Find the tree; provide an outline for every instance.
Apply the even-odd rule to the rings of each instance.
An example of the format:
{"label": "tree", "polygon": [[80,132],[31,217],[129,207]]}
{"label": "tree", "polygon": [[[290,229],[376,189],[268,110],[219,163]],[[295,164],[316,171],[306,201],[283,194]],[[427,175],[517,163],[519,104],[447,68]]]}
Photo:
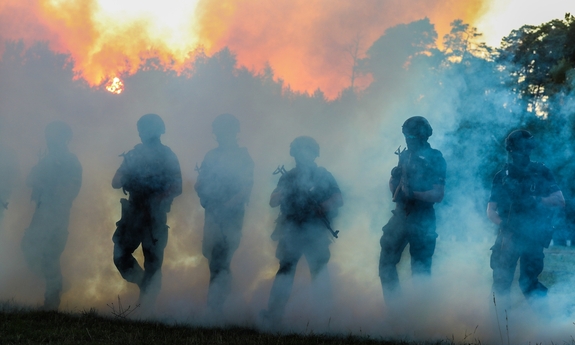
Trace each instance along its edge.
{"label": "tree", "polygon": [[505,67],[513,78],[508,85],[525,103],[526,111],[546,118],[552,110],[550,106],[549,97],[563,91],[565,87],[571,88],[572,86],[566,84],[568,72],[575,66],[575,17],[567,13],[564,20],[556,19],[537,26],[527,25],[512,31],[510,35],[503,39],[498,62]]}
{"label": "tree", "polygon": [[475,27],[471,27],[460,19],[457,19],[451,23],[451,29],[449,34],[443,36],[444,53],[448,59],[453,62],[460,62],[466,58],[469,54],[473,56],[485,59],[491,59],[493,54],[493,49],[484,43],[477,40],[483,36]]}
{"label": "tree", "polygon": [[372,44],[372,46],[366,51],[367,58],[361,60],[363,71],[371,74],[374,80],[373,85],[377,87],[378,83],[385,82],[388,80],[397,80],[401,75],[409,66],[414,58],[421,55],[430,56],[438,53],[436,46],[437,33],[427,17],[423,19],[406,24],[401,24],[386,30],[385,34]]}

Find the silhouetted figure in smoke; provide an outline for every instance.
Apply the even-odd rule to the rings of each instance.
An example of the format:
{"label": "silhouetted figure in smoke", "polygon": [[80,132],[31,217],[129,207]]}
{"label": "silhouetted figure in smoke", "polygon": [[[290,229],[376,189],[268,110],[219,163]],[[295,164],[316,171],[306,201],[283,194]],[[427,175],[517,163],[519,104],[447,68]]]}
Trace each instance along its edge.
{"label": "silhouetted figure in smoke", "polygon": [[[290,155],[295,159],[296,167],[285,173],[281,177],[276,188],[272,193],[270,199],[270,207],[280,206],[280,215],[277,220],[276,228],[272,235],[272,240],[279,240],[276,253],[280,266],[273,283],[268,304],[268,309],[261,313],[264,320],[275,324],[281,321],[290,295],[298,262],[302,255],[305,255],[314,283],[324,283],[325,291],[317,291],[321,298],[330,298],[329,277],[326,266],[330,258],[329,246],[331,242],[331,235],[326,223],[336,216],[339,207],[344,206],[340,190],[336,181],[330,172],[315,163],[315,158],[319,156],[319,145],[312,137],[300,136],[293,141],[290,146]],[[326,282],[316,282],[320,275],[324,276]]]}
{"label": "silhouetted figure in smoke", "polygon": [[0,231],[2,228],[2,223],[5,213],[8,208],[11,195],[19,173],[18,164],[15,151],[5,146],[0,143]]}
{"label": "silhouetted figure in smoke", "polygon": [[427,140],[432,134],[432,128],[427,120],[420,116],[415,116],[406,120],[401,128],[405,137],[407,148],[402,151],[398,149],[399,161],[398,165],[392,169],[389,185],[396,206],[393,215],[383,229],[383,235],[380,242],[381,246],[381,252],[379,266],[379,273],[386,303],[392,301],[398,291],[399,285],[398,275],[396,267],[406,246],[410,244],[411,266],[412,275],[430,275],[433,256],[437,237],[434,204],[443,200],[446,171],[446,163],[440,151],[431,148]]}
{"label": "silhouetted figure in smoke", "polygon": [[199,175],[195,185],[195,189],[205,210],[205,217],[202,252],[209,262],[210,276],[210,282],[208,296],[208,305],[213,311],[221,312],[223,304],[229,294],[231,286],[231,278],[230,265],[232,258],[240,243],[245,207],[249,200],[253,184],[253,175],[254,163],[245,147],[239,147],[237,137],[240,130],[240,124],[236,117],[230,114],[221,114],[212,122],[212,129],[219,146],[207,153],[199,169]]}
{"label": "silhouetted figure in smoke", "polygon": [[[144,310],[153,310],[156,298],[161,288],[161,268],[168,237],[167,214],[170,210],[173,199],[182,193],[182,179],[179,161],[171,149],[161,143],[160,137],[165,131],[164,121],[157,114],[145,114],[137,121],[137,128],[142,142],[123,155],[124,159],[112,181],[113,188],[120,188],[129,193],[129,199],[121,199],[122,209],[122,218],[116,223],[117,228],[113,236],[114,248],[114,263],[124,279],[138,285],[140,292],[139,301]],[[141,243],[144,256],[144,270],[138,263],[132,254]]]}
{"label": "silhouetted figure in smoke", "polygon": [[48,310],[55,310],[59,308],[62,289],[62,275],[60,265],[60,257],[67,243],[70,213],[73,201],[79,193],[82,181],[82,168],[76,156],[68,150],[68,144],[72,137],[72,131],[66,123],[60,121],[56,121],[47,125],[45,132],[48,151],[33,168],[26,180],[27,185],[33,189],[31,198],[36,204],[36,209],[30,225],[25,231],[21,246],[28,265],[36,273],[43,276],[46,282],[44,308]]}
{"label": "silhouetted figure in smoke", "polygon": [[530,154],[535,145],[533,136],[527,130],[515,130],[509,134],[505,141],[505,147],[509,154],[509,162],[495,175],[487,210],[487,214],[490,220],[499,226],[499,233],[492,249],[491,264],[493,271],[493,289],[497,296],[507,300],[518,260],[520,260],[519,286],[526,298],[546,296],[547,288],[537,279],[544,267],[544,256],[543,249],[549,245],[552,234],[552,218],[554,211],[564,207],[565,203],[563,195],[550,171],[544,164],[531,161]]}

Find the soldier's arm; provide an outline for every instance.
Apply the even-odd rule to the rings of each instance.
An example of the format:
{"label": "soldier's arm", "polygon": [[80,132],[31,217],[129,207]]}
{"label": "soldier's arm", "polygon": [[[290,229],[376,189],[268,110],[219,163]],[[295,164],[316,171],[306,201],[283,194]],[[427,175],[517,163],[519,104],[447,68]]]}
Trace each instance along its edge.
{"label": "soldier's arm", "polygon": [[282,190],[283,192],[282,188],[278,187],[271,193],[269,204],[272,208],[279,206],[281,202],[283,195]]}
{"label": "soldier's arm", "polygon": [[399,183],[397,179],[392,176],[389,181],[388,185],[390,190],[393,196]]}
{"label": "soldier's arm", "polygon": [[71,203],[78,195],[80,191],[82,183],[82,167],[80,163],[75,156],[71,160],[70,165],[66,168],[66,172],[70,174],[65,181],[58,185],[57,193],[61,196],[63,201],[66,200]]}
{"label": "soldier's arm", "polygon": [[[439,151],[434,151],[435,155],[433,156],[431,165],[433,168],[430,179],[432,186],[431,190],[421,191],[417,191],[411,190],[412,196],[415,199],[431,203],[438,203],[442,201],[444,197],[446,170],[446,163],[443,157]],[[404,183],[402,187],[407,190],[404,190],[405,195],[410,195],[410,187]]]}
{"label": "soldier's arm", "polygon": [[562,208],[565,207],[565,200],[563,195],[561,191],[560,190],[553,193],[546,197],[542,197],[540,202],[544,205],[551,207],[558,207]]}
{"label": "soldier's arm", "polygon": [[502,221],[497,211],[497,203],[495,202],[489,202],[487,208],[487,215],[488,217],[494,224],[499,225]]}
{"label": "soldier's arm", "polygon": [[167,179],[167,183],[164,187],[164,190],[161,196],[162,199],[166,200],[171,203],[174,198],[182,194],[183,187],[182,186],[182,177],[180,165],[179,161],[177,157],[171,150],[172,149],[167,148],[167,152],[166,166],[163,174],[166,174]]}
{"label": "soldier's arm", "polygon": [[115,190],[116,189],[122,188],[122,182],[123,173],[118,169],[115,174],[112,181],[112,186]]}
{"label": "soldier's arm", "polygon": [[178,168],[178,170],[173,176],[173,182],[169,191],[169,197],[173,198],[182,194],[183,191],[181,171]]}
{"label": "soldier's arm", "polygon": [[165,200],[169,201],[171,203],[174,198],[182,194],[183,189],[182,184],[182,179],[181,172],[179,169],[179,163],[178,165],[178,170],[174,170],[174,171],[170,177],[170,181],[163,193],[161,193],[160,197]]}
{"label": "soldier's arm", "polygon": [[288,182],[287,172],[280,177],[280,178],[276,187],[272,193],[270,197],[269,205],[273,208],[281,205],[284,195],[284,188],[289,188],[288,191],[289,193],[289,189],[293,188],[293,179],[294,178],[290,177]]}
{"label": "soldier's arm", "polygon": [[391,176],[388,183],[390,191],[391,191],[392,195],[394,195],[400,182],[401,178],[401,169],[398,165],[391,170]]}
{"label": "soldier's arm", "polygon": [[335,193],[328,199],[321,203],[321,207],[323,212],[327,214],[339,207],[343,206],[343,201],[341,193]]}
{"label": "soldier's arm", "polygon": [[413,191],[413,198],[416,199],[426,202],[434,203],[438,203],[442,201],[444,196],[444,185],[436,184],[434,184],[432,189],[427,191]]}

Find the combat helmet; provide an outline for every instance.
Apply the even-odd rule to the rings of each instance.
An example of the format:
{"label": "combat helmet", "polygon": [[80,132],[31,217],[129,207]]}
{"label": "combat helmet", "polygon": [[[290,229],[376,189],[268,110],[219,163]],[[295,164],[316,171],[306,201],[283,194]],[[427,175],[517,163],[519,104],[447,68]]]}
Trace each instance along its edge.
{"label": "combat helmet", "polygon": [[237,134],[240,130],[240,123],[238,119],[233,115],[228,113],[224,113],[216,117],[212,123],[212,132],[217,136],[232,136]]}
{"label": "combat helmet", "polygon": [[165,126],[164,122],[159,115],[155,114],[145,114],[138,120],[137,124],[137,128],[141,138],[144,140],[159,137],[165,133]]}
{"label": "combat helmet", "polygon": [[295,138],[290,145],[290,156],[295,157],[299,154],[304,151],[311,153],[315,157],[319,157],[319,153],[320,149],[319,145],[316,140],[311,137],[307,136],[300,136]]}
{"label": "combat helmet", "polygon": [[427,140],[432,134],[433,130],[427,119],[421,116],[414,116],[407,119],[402,126],[402,133],[405,135],[409,135],[414,136],[421,139]]}
{"label": "combat helmet", "polygon": [[522,129],[512,131],[506,138],[505,141],[505,149],[509,152],[516,152],[529,153],[535,146],[535,141],[533,135],[529,131]]}
{"label": "combat helmet", "polygon": [[45,136],[47,144],[50,146],[54,144],[67,144],[71,140],[73,135],[70,126],[66,123],[62,121],[53,121],[46,126],[45,131]]}

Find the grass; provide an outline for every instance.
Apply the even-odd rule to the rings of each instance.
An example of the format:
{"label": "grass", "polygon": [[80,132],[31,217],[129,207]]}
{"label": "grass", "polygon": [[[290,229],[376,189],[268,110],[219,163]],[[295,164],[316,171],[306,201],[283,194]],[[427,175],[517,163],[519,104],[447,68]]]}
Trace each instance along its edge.
{"label": "grass", "polygon": [[214,328],[194,327],[187,325],[169,325],[159,322],[130,320],[113,316],[102,316],[91,310],[76,314],[28,309],[11,306],[0,308],[0,344],[7,344],[156,344],[290,344],[330,344],[393,345],[400,344],[404,345],[415,344],[454,344],[451,340],[428,342],[411,342],[391,340],[376,339],[354,336],[340,336],[316,334],[282,334],[261,332],[253,329],[237,327]]}
{"label": "grass", "polygon": [[[275,344],[279,345],[300,344],[313,344],[410,345],[429,345],[482,344],[479,340],[469,342],[465,339],[473,337],[475,332],[466,336],[462,343],[457,343],[452,339],[418,342],[409,342],[404,340],[376,339],[367,337],[318,334],[284,334],[264,332],[251,328],[234,326],[209,328],[181,324],[171,325],[155,321],[139,321],[131,320],[127,317],[140,306],[124,307],[118,297],[117,304],[109,303],[110,313],[107,315],[101,315],[92,310],[76,313],[45,311],[19,306],[13,302],[0,302],[0,344],[148,344]],[[565,271],[575,268],[575,247],[553,247],[546,251],[546,264],[547,276],[543,275],[542,280],[552,285],[557,277]],[[503,344],[509,343],[507,325],[507,320],[497,320],[505,323],[499,326],[504,329],[500,339]],[[566,268],[566,261],[570,266]]]}

